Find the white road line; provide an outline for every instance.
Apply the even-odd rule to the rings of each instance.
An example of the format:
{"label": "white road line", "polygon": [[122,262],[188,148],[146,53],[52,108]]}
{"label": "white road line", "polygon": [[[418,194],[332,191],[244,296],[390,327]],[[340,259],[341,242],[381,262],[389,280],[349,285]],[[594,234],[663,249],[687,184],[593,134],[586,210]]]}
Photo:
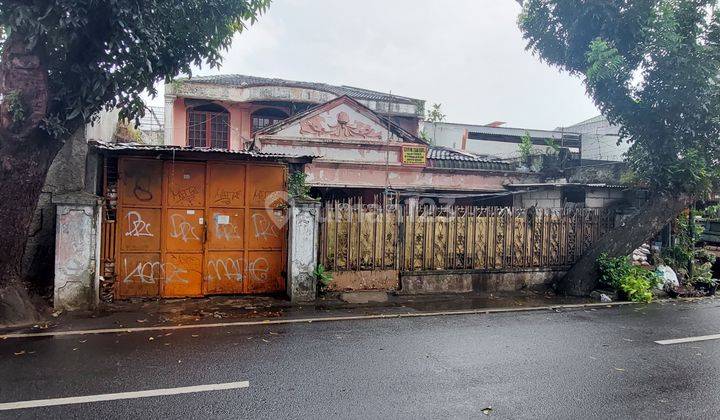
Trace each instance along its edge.
{"label": "white road line", "polygon": [[138,327],[93,329],[87,330],[52,331],[0,334],[0,339],[65,336],[76,335],[122,333],[191,329],[222,328],[244,326],[273,325],[321,322],[379,319],[409,318],[443,316],[485,314],[519,312],[540,311],[549,311],[559,309],[576,309],[602,307],[610,307],[630,305],[638,305],[634,302],[613,302],[611,303],[598,303],[566,304],[549,306],[512,308],[493,308],[423,312],[408,312],[384,314],[319,317],[280,319],[269,319],[254,321],[243,321],[219,323]]}
{"label": "white road line", "polygon": [[60,398],[23,401],[6,403],[0,403],[0,411],[41,407],[76,404],[85,403],[126,399],[132,399],[159,396],[193,393],[213,391],[245,388],[249,387],[249,381],[201,385],[184,387],[159,389],[140,391],[116,393]]}
{"label": "white road line", "polygon": [[686,343],[702,341],[715,340],[720,339],[720,334],[712,334],[714,335],[709,335],[690,337],[684,338],[663,340],[655,341],[655,343],[662,345],[668,345]]}

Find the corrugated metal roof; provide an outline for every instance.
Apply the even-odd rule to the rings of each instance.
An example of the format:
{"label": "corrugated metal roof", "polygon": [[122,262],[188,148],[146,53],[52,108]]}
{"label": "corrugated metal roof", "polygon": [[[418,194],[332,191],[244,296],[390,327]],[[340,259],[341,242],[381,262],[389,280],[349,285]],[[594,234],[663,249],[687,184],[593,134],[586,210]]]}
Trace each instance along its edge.
{"label": "corrugated metal roof", "polygon": [[483,156],[476,155],[468,152],[437,146],[429,146],[427,153],[427,157],[430,162],[430,166],[437,168],[460,169],[474,169],[491,170],[510,171],[513,169],[511,164],[501,161],[489,159]]}
{"label": "corrugated metal roof", "polygon": [[287,158],[291,159],[304,158],[308,158],[312,159],[322,157],[315,155],[301,155],[263,152],[254,150],[234,150],[218,148],[196,147],[173,145],[156,145],[136,143],[118,143],[92,140],[87,143],[98,149],[113,151],[149,151],[168,152],[170,151],[183,152],[214,153],[236,155],[259,158]]}
{"label": "corrugated metal roof", "polygon": [[355,99],[412,104],[417,104],[420,100],[407,97],[392,95],[381,92],[343,85],[340,86],[323,83],[295,81],[276,78],[267,78],[254,76],[235,74],[222,75],[199,76],[177,80],[187,83],[200,83],[226,85],[239,87],[262,86],[281,86],[305,88],[319,90],[332,93],[338,96],[346,95]]}
{"label": "corrugated metal roof", "polygon": [[497,135],[505,135],[523,137],[526,133],[535,138],[551,138],[559,140],[564,136],[569,137],[579,137],[580,133],[575,133],[571,131],[553,130],[546,130],[530,129],[506,127],[474,126],[468,129],[469,132]]}
{"label": "corrugated metal roof", "polygon": [[603,188],[621,189],[627,187],[622,185],[601,183],[516,183],[507,185],[507,187],[512,188],[529,188],[550,187],[554,188],[573,187]]}

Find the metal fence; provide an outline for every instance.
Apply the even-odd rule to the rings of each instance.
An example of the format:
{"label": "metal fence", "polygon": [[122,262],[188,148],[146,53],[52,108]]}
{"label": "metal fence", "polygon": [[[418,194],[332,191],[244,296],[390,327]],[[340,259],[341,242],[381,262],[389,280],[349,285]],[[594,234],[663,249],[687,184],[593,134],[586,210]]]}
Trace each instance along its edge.
{"label": "metal fence", "polygon": [[613,211],[609,209],[582,208],[574,209],[523,209],[506,207],[382,205],[376,201],[368,205],[357,198],[345,201],[332,201],[324,203],[321,236],[320,260],[327,269],[335,271],[390,269],[405,271],[444,270],[493,270],[514,268],[559,267],[571,265],[602,235],[613,227]]}

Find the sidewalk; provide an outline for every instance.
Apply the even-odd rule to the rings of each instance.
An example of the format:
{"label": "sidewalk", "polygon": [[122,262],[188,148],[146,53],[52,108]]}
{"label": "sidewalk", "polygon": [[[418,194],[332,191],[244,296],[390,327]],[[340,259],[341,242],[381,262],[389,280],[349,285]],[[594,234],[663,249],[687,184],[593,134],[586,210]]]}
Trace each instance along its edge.
{"label": "sidewalk", "polygon": [[184,326],[244,322],[263,323],[302,320],[306,321],[366,317],[380,317],[446,315],[458,312],[510,311],[514,310],[551,308],[566,305],[579,306],[598,303],[589,298],[574,298],[528,292],[483,294],[479,293],[458,294],[409,295],[375,292],[355,292],[357,293],[330,294],[319,299],[314,303],[294,306],[283,296],[254,296],[181,299],[133,300],[107,304],[93,312],[60,313],[30,328],[0,330],[0,333],[34,333],[105,329],[127,329],[172,326]]}

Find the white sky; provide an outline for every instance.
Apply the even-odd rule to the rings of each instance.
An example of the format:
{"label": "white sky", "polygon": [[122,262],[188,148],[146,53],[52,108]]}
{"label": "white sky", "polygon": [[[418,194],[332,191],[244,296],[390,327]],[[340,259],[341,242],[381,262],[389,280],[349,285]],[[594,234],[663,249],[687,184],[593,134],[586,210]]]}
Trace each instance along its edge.
{"label": "white sky", "polygon": [[[201,69],[196,74],[235,73],[295,80],[349,85],[422,99],[429,103],[440,102],[449,122],[485,124],[495,120],[506,121],[510,127],[551,129],[576,123],[599,114],[579,80],[542,63],[527,51],[516,22],[520,8],[515,0],[273,0],[269,10],[249,31],[235,37],[232,48],[226,53],[223,67],[219,70]],[[152,100],[152,105],[162,105],[162,98]]]}

